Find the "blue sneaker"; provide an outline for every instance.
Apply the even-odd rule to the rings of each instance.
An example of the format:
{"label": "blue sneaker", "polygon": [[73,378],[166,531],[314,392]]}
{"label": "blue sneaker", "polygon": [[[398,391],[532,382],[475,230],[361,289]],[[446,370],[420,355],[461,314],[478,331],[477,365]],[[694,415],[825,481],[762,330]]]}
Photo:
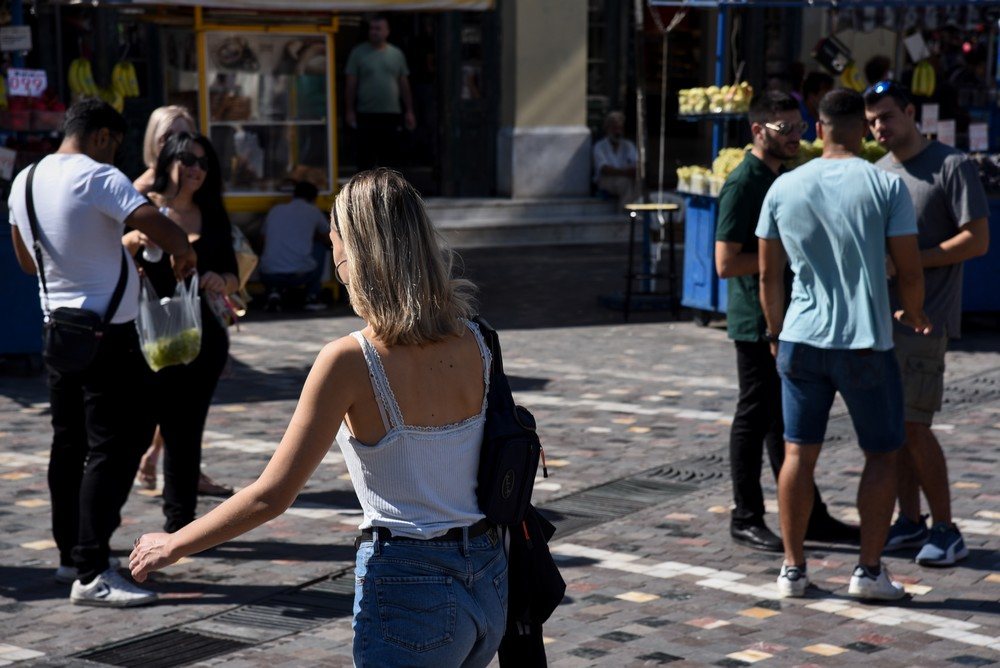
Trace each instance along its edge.
{"label": "blue sneaker", "polygon": [[921,515],[919,522],[910,521],[904,514],[899,513],[897,520],[890,528],[885,546],[883,551],[892,551],[922,547],[929,540],[931,533],[928,529],[926,523],[927,515]]}
{"label": "blue sneaker", "polygon": [[951,566],[968,556],[969,552],[964,542],[962,535],[956,526],[943,523],[935,523],[930,532],[930,538],[915,558],[917,564],[931,566]]}

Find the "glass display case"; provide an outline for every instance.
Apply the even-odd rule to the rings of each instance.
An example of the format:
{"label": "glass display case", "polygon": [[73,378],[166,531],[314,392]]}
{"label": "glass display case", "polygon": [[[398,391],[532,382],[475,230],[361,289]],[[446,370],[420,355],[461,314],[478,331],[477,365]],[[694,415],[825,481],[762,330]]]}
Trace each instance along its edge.
{"label": "glass display case", "polygon": [[322,194],[332,192],[330,57],[330,35],[254,32],[205,32],[203,59],[206,91],[202,94],[207,113],[201,116],[208,121],[204,130],[219,154],[225,189],[229,196],[271,195],[289,192],[295,181],[307,180],[314,183]]}

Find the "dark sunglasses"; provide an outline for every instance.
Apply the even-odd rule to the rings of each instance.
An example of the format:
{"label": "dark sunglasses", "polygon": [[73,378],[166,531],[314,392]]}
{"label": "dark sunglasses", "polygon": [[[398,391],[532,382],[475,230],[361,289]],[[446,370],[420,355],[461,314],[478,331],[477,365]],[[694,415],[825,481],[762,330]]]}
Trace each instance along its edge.
{"label": "dark sunglasses", "polygon": [[208,170],[208,161],[207,156],[197,156],[189,152],[182,152],[177,155],[177,159],[186,167],[191,167],[198,165],[201,170],[206,171]]}
{"label": "dark sunglasses", "polygon": [[871,97],[877,97],[880,102],[882,95],[889,95],[899,98],[905,105],[910,103],[909,98],[901,85],[895,84],[891,81],[886,80],[878,82],[867,88],[862,94],[863,98],[871,103]]}
{"label": "dark sunglasses", "polygon": [[804,133],[809,124],[805,121],[800,121],[796,123],[790,123],[783,121],[776,123],[771,123],[769,122],[764,124],[765,127],[774,131],[781,135],[786,136],[792,134],[793,132]]}

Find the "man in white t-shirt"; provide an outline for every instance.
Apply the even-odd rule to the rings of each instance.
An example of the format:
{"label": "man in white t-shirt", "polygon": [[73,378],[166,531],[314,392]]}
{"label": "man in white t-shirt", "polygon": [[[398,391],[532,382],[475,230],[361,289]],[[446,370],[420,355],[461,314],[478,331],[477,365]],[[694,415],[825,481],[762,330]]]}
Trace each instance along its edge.
{"label": "man in white t-shirt", "polygon": [[599,191],[618,196],[620,203],[625,204],[636,201],[641,192],[641,187],[636,181],[636,174],[638,163],[638,154],[635,144],[624,137],[625,116],[621,112],[613,111],[607,114],[604,123],[605,137],[594,144],[593,151],[593,180]]}
{"label": "man in white t-shirt", "polygon": [[306,291],[305,310],[323,310],[327,306],[320,301],[321,281],[329,253],[329,219],[314,205],[319,192],[314,184],[302,181],[295,184],[292,201],[274,206],[268,213],[262,229],[263,252],[260,258],[259,271],[261,280],[269,292],[267,308],[273,311],[280,310],[283,290],[289,288],[304,287]]}
{"label": "man in white t-shirt", "polygon": [[44,313],[60,307],[84,308],[105,315],[122,271],[127,273],[124,293],[102,337],[94,362],[82,371],[69,373],[47,366],[53,438],[48,473],[53,518],[52,525],[60,561],[55,580],[72,584],[70,600],[75,604],[115,607],[130,607],[155,602],[156,594],[138,587],[118,574],[118,560],[110,557],[110,538],[120,523],[120,509],[127,499],[138,464],[155,426],[142,392],[149,370],[141,354],[134,320],[138,312],[138,276],[133,261],[123,262],[122,235],[126,226],[142,231],[169,254],[178,280],[194,272],[197,258],[186,234],[133,188],[129,179],[112,165],[126,130],[126,120],[108,104],[98,100],[86,100],[71,107],[65,116],[65,136],[57,152],[42,159],[33,173],[32,192],[40,240],[36,247],[26,203],[27,168],[14,178],[8,202],[15,254],[24,272],[40,275],[40,297]]}

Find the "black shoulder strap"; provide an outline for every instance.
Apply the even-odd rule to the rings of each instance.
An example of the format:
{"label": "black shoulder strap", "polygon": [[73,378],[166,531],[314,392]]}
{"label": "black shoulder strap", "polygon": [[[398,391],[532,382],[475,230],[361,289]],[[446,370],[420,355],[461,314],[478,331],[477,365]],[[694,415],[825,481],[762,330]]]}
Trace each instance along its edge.
{"label": "black shoulder strap", "polygon": [[[33,163],[29,168],[25,186],[26,207],[33,240],[33,246],[36,264],[42,287],[47,303],[48,291],[43,266],[42,246],[40,238],[39,228],[33,200],[33,176],[38,163]],[[122,259],[119,278],[107,310],[103,320],[103,325],[107,326],[117,309],[123,296],[127,281],[127,261],[124,247],[122,247]]]}
{"label": "black shoulder strap", "polygon": [[481,315],[477,315],[472,318],[472,322],[477,324],[491,353],[492,358],[491,373],[491,378],[496,377],[496,374],[503,374],[503,367],[501,350],[496,330]]}

